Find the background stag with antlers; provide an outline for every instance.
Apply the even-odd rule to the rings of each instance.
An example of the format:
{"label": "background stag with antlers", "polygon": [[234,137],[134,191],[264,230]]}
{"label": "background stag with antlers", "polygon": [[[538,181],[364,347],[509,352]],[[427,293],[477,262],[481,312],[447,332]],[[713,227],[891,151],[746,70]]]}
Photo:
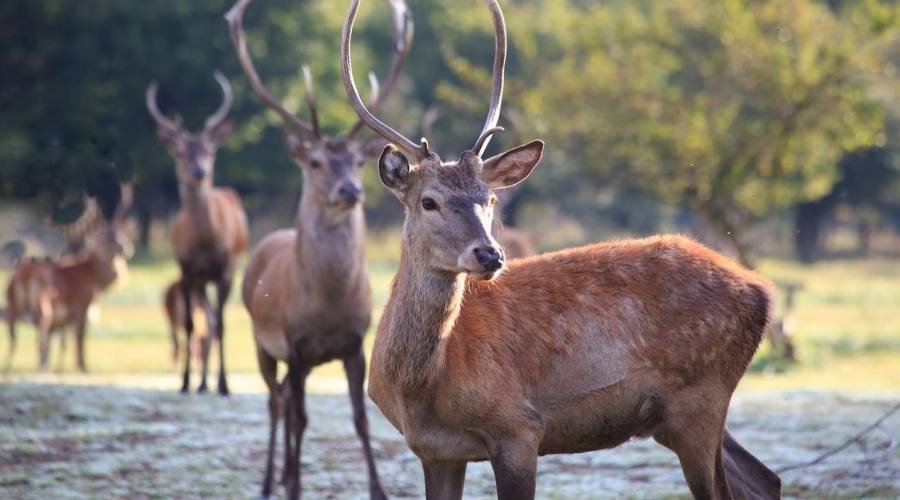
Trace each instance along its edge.
{"label": "background stag with antlers", "polygon": [[[380,138],[365,143],[355,137],[364,128],[361,119],[342,136],[330,137],[323,135],[319,122],[309,68],[303,67],[310,121],[301,120],[267,92],[249,56],[241,19],[251,0],[240,0],[226,15],[237,55],[254,92],[263,103],[279,115],[286,125],[286,143],[290,156],[301,168],[304,180],[295,229],[274,232],[258,243],[246,271],[243,286],[243,300],[251,316],[260,369],[269,391],[270,435],[262,494],[267,497],[272,491],[274,446],[280,406],[285,408],[286,448],[285,477],[289,498],[297,498],[300,493],[300,448],[307,421],[305,406],[305,381],[313,367],[334,359],[342,359],[347,377],[356,430],[365,451],[372,498],[385,498],[377,473],[369,439],[364,400],[365,359],[362,341],[371,320],[372,298],[364,252],[366,229],[363,209],[362,168],[364,163],[379,153],[385,142]],[[413,28],[403,0],[392,0],[396,42],[394,58],[381,92],[374,76],[370,75],[373,88],[371,106],[377,110],[395,85],[400,68],[410,48]],[[277,362],[287,362],[290,397],[279,405],[281,391],[277,378]]]}
{"label": "background stag with antlers", "polygon": [[[156,124],[158,137],[176,163],[181,207],[175,218],[172,236],[172,246],[181,270],[182,297],[185,311],[193,311],[192,297],[200,297],[212,323],[208,327],[218,342],[219,365],[218,392],[222,395],[229,395],[226,377],[224,349],[224,308],[230,294],[238,257],[247,246],[248,230],[247,218],[238,195],[233,189],[213,186],[213,172],[216,152],[232,131],[233,123],[226,119],[232,104],[232,89],[226,78],[217,71],[214,76],[223,91],[223,100],[218,110],[207,118],[203,130],[194,134],[160,112],[156,101],[157,84],[153,81],[146,91],[146,105]],[[190,389],[191,356],[187,354],[185,360],[181,391],[186,394]],[[206,286],[209,282],[215,284],[217,299],[213,312],[206,296]],[[187,342],[190,346],[194,328],[192,314],[184,314]],[[206,392],[207,360],[204,356],[199,392]]]}

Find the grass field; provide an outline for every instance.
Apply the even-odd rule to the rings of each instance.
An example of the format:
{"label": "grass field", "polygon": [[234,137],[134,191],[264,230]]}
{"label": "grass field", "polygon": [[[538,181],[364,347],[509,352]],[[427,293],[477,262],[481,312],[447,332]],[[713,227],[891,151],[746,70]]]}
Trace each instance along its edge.
{"label": "grass field", "polygon": [[[794,317],[795,335],[800,362],[795,365],[786,365],[772,358],[766,345],[762,348],[741,386],[741,390],[796,389],[900,390],[900,261],[885,260],[833,261],[809,266],[777,261],[764,261],[760,271],[772,279],[802,282],[805,288],[798,294]],[[37,374],[35,336],[31,326],[23,325],[19,327],[19,344],[9,379],[81,383],[121,383],[175,389],[180,382],[170,356],[170,340],[161,305],[162,290],[179,275],[176,267],[170,260],[145,260],[131,263],[128,280],[105,295],[101,301],[100,316],[88,329],[87,358],[91,375],[75,375],[71,341],[60,372],[58,349],[54,343],[50,374]],[[227,309],[226,363],[235,380],[234,388],[245,393],[261,390],[262,386],[256,375],[256,363],[248,316],[240,302],[238,281]],[[370,263],[375,302],[373,330],[385,301],[396,264],[387,259]],[[317,368],[311,380],[311,391],[343,391],[343,374],[337,362]],[[7,339],[3,334],[0,349],[5,350]],[[211,367],[217,369],[218,364],[213,355]],[[366,342],[371,345],[371,333]]]}

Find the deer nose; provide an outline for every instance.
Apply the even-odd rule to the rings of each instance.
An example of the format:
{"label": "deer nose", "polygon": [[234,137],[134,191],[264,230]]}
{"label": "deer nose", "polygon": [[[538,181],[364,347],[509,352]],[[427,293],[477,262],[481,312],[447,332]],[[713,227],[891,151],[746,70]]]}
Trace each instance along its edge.
{"label": "deer nose", "polygon": [[201,166],[197,165],[192,168],[191,175],[197,180],[202,180],[204,179],[206,175],[206,170]]}
{"label": "deer nose", "polygon": [[349,203],[355,203],[359,201],[361,197],[362,193],[361,188],[354,183],[343,183],[339,189],[339,194],[343,200]]}
{"label": "deer nose", "polygon": [[492,246],[487,246],[485,247],[476,247],[473,251],[477,261],[486,271],[491,272],[498,270],[503,266],[503,256],[501,252]]}

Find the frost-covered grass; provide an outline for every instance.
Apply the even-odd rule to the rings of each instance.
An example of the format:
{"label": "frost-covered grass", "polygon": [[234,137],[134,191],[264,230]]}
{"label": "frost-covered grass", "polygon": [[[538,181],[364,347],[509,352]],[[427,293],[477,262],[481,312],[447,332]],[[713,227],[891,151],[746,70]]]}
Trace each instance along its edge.
{"label": "frost-covered grass", "polygon": [[[239,395],[226,400],[215,396],[181,396],[168,391],[119,388],[12,383],[0,385],[0,491],[3,498],[253,498],[258,496],[268,430],[266,404],[262,395]],[[882,414],[897,397],[857,396],[814,392],[769,392],[740,395],[733,404],[729,422],[733,434],[758,457],[773,468],[806,461],[848,438]],[[688,491],[673,453],[648,440],[637,440],[614,450],[539,459],[538,498],[687,498]],[[896,498],[900,493],[900,451],[891,444],[900,434],[900,415],[896,415],[879,430],[867,436],[863,446],[854,446],[819,465],[783,474],[786,495],[807,498]],[[308,400],[310,422],[303,448],[303,480],[307,498],[366,498],[368,493],[364,461],[352,426],[349,401],[342,395],[312,395]],[[383,484],[392,498],[423,498],[423,486],[419,464],[390,425],[370,405],[369,412],[374,446]],[[492,473],[486,463],[469,465],[465,498],[495,498]]]}

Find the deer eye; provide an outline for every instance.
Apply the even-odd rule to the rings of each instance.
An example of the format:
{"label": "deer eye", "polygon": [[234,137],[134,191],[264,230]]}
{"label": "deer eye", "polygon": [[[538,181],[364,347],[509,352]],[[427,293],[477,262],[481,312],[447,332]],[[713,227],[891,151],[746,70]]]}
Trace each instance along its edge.
{"label": "deer eye", "polygon": [[318,169],[322,166],[322,162],[320,160],[316,159],[311,159],[310,162],[310,167],[314,169]]}
{"label": "deer eye", "polygon": [[431,198],[426,197],[422,199],[421,203],[424,210],[429,211],[436,210],[438,207],[437,203]]}

